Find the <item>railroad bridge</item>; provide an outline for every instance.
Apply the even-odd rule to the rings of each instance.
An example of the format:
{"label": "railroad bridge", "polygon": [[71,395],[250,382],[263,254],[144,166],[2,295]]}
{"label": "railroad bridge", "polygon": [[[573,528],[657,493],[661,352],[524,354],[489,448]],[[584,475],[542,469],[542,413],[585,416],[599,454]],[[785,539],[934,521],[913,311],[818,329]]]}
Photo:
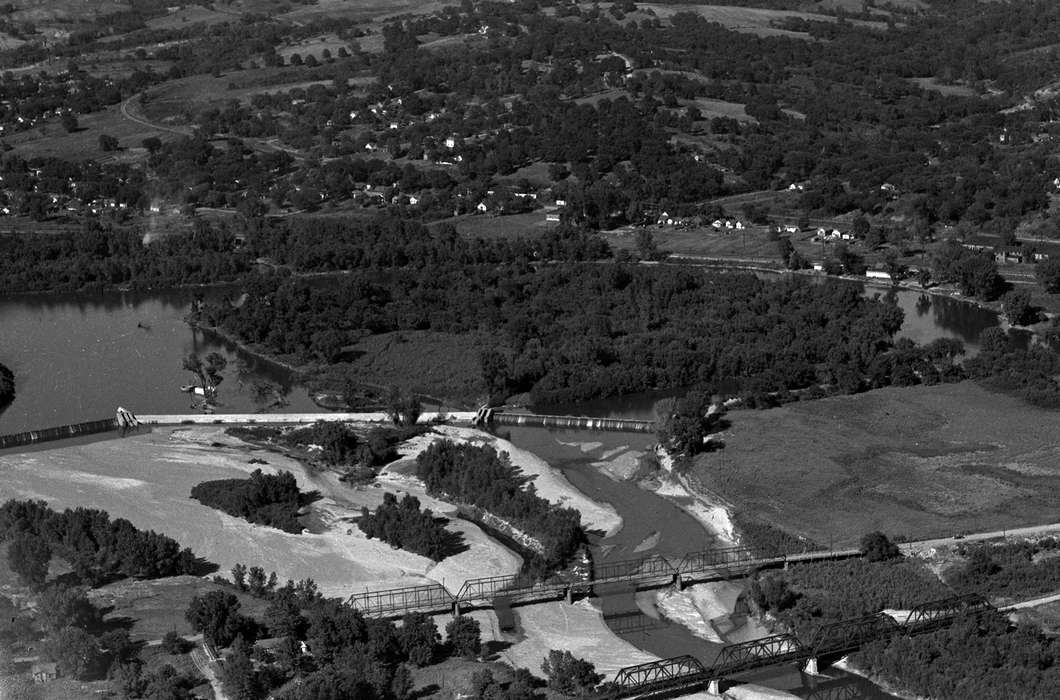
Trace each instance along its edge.
{"label": "railroad bridge", "polygon": [[790,563],[854,557],[861,553],[857,549],[808,551],[790,549],[764,555],[744,546],[700,550],[680,557],[666,557],[656,554],[634,559],[603,562],[595,565],[591,578],[576,580],[553,579],[541,581],[518,575],[494,576],[467,580],[455,594],[438,583],[381,590],[370,590],[350,596],[347,603],[369,617],[398,618],[410,612],[439,613],[450,611],[458,615],[461,610],[495,606],[495,601],[502,598],[506,605],[522,605],[565,599],[570,602],[577,598],[599,593],[598,588],[613,584],[624,583],[640,590],[674,585],[679,589],[692,583],[744,577],[756,569],[785,566]]}
{"label": "railroad bridge", "polygon": [[[975,595],[967,595],[926,602],[914,607],[904,622],[900,623],[883,612],[822,625],[803,637],[787,633],[725,646],[711,664],[705,665],[697,658],[685,655],[623,668],[616,675],[615,680],[601,687],[597,697],[611,700],[634,697],[643,698],[705,690],[719,696],[724,681],[740,674],[773,665],[792,663],[804,667],[807,673],[816,674],[822,659],[836,659],[852,652],[871,642],[899,635],[913,636],[937,630],[952,624],[957,620],[977,617],[995,609],[985,598]],[[842,696],[842,687],[832,689]]]}

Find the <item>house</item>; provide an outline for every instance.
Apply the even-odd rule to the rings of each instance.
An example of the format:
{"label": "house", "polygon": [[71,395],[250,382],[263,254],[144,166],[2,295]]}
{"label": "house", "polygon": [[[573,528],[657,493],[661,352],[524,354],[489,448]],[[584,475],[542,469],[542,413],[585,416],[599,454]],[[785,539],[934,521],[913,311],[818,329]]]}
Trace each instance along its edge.
{"label": "house", "polygon": [[560,214],[556,212],[546,213],[545,219],[546,223],[560,223]]}
{"label": "house", "polygon": [[1039,262],[1044,261],[1050,259],[1048,254],[1035,251],[1032,253],[1032,257],[1035,262]]}
{"label": "house", "polygon": [[409,195],[408,200],[408,204],[414,206],[419,204],[420,200],[419,196],[413,195]]}
{"label": "house", "polygon": [[454,149],[456,145],[456,139],[453,137],[446,137],[444,144],[447,149]]}
{"label": "house", "polygon": [[555,201],[555,205],[559,207],[567,206],[565,205],[567,204],[565,200],[565,199],[556,199]]}
{"label": "house", "polygon": [[1003,263],[1019,263],[1023,261],[1024,253],[1022,247],[1004,247],[996,250],[995,257],[996,262]]}
{"label": "house", "polygon": [[875,270],[866,270],[865,277],[870,280],[893,281],[891,275],[885,271]]}
{"label": "house", "polygon": [[824,268],[824,267],[822,263],[814,263],[812,266],[813,271],[816,272],[823,272]]}
{"label": "house", "polygon": [[48,681],[55,680],[58,676],[57,664],[54,662],[37,662],[32,665],[31,670],[31,676],[34,683],[43,683]]}
{"label": "house", "polygon": [[805,185],[798,183],[792,183],[786,188],[790,191],[800,191],[800,192],[805,190]]}
{"label": "house", "polygon": [[488,212],[488,206],[484,201],[480,201],[475,207],[478,212],[483,213]]}
{"label": "house", "polygon": [[742,230],[745,228],[744,223],[738,220],[734,222],[733,228],[736,230]]}
{"label": "house", "polygon": [[785,225],[782,229],[784,233],[793,234],[799,232],[799,227],[795,225]]}

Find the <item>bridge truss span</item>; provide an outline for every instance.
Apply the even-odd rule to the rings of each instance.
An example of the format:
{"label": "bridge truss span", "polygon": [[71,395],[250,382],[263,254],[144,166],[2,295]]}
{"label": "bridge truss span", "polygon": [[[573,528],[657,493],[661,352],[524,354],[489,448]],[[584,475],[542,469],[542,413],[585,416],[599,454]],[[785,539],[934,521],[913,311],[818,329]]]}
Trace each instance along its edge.
{"label": "bridge truss span", "polygon": [[352,595],[346,603],[368,617],[380,617],[399,616],[409,612],[435,612],[451,609],[455,600],[454,596],[445,588],[439,584],[420,585],[393,589],[367,591]]}

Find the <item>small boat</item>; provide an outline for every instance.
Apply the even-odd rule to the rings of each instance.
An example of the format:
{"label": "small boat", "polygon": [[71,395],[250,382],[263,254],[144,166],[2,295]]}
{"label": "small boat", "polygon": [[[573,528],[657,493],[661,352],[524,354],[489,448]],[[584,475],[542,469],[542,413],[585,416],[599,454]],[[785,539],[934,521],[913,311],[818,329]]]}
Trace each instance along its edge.
{"label": "small boat", "polygon": [[142,322],[138,322],[137,325],[138,328],[146,330],[151,330],[151,326]]}
{"label": "small boat", "polygon": [[187,393],[192,393],[197,387],[191,383],[187,385],[182,385],[180,388],[181,391]]}

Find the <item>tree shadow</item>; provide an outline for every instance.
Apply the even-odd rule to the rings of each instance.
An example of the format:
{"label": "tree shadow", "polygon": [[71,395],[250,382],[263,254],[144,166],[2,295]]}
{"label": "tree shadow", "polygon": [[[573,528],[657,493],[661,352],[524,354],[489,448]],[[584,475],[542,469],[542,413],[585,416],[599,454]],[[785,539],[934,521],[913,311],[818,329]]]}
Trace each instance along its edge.
{"label": "tree shadow", "polygon": [[497,655],[513,646],[512,642],[500,640],[489,640],[482,643],[482,650],[481,654],[483,659],[490,661],[494,660]]}
{"label": "tree shadow", "polygon": [[202,557],[195,557],[189,575],[200,577],[206,576],[214,573],[220,570],[220,566],[213,562],[209,561]]}
{"label": "tree shadow", "polygon": [[[441,529],[439,535],[440,541],[438,550],[439,554],[438,561],[467,551],[471,548],[466,542],[462,533],[453,531],[446,529]],[[438,525],[444,527],[450,520],[444,517],[435,517],[434,522]]]}

